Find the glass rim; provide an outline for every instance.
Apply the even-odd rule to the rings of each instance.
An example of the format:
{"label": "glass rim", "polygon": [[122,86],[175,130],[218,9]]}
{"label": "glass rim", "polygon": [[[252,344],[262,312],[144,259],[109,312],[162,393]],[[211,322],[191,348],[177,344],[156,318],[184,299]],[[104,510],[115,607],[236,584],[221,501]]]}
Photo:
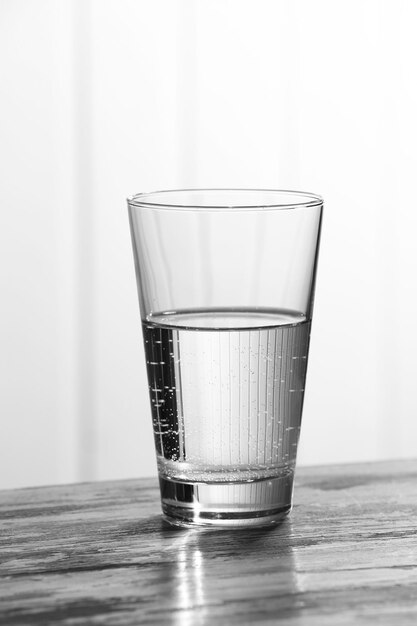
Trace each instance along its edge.
{"label": "glass rim", "polygon": [[[314,207],[323,205],[323,199],[320,195],[308,192],[291,190],[244,188],[190,188],[188,189],[173,189],[138,193],[127,198],[128,205],[132,207],[166,210],[224,210],[280,210],[306,208]],[[245,194],[276,195],[276,201],[249,203],[235,202],[227,203],[223,202],[198,204],[198,202],[163,202],[164,196],[175,195],[186,197],[192,194],[234,194],[244,196]],[[287,201],[278,202],[279,197],[287,196]],[[290,197],[295,201],[288,201]]]}

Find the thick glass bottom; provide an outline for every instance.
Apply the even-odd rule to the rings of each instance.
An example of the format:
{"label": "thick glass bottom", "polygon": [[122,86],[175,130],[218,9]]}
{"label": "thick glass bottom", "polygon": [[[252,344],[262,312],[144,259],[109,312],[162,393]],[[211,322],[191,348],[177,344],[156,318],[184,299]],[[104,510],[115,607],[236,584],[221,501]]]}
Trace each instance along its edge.
{"label": "thick glass bottom", "polygon": [[277,477],[248,482],[212,483],[178,481],[160,476],[160,484],[163,514],[166,521],[173,525],[185,527],[206,526],[239,527],[259,527],[278,523],[291,511],[293,484],[293,471]]}

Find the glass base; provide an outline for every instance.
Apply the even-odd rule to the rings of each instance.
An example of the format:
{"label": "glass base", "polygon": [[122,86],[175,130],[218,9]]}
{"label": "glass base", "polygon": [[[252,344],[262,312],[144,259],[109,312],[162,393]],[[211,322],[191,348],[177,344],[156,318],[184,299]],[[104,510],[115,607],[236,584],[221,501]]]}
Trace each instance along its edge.
{"label": "glass base", "polygon": [[292,504],[293,478],[293,471],[286,474],[273,478],[241,483],[236,482],[224,483],[195,483],[179,481],[160,477],[160,484],[163,514],[166,521],[172,525],[184,527],[209,526],[236,527],[254,527],[267,526],[278,523],[290,512]]}

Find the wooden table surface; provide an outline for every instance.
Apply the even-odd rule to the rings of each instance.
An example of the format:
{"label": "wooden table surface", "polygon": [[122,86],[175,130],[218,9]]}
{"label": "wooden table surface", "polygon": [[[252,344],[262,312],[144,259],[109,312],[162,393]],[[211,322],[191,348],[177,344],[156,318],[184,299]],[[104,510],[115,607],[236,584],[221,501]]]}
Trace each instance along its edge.
{"label": "wooden table surface", "polygon": [[299,468],[297,475],[294,510],[281,525],[267,530],[182,530],[164,526],[159,513],[159,495],[156,479],[123,481],[4,491],[0,492],[0,623],[7,625],[91,624],[120,625],[154,624],[197,625],[278,624],[318,626],[353,624],[417,625],[417,461]]}

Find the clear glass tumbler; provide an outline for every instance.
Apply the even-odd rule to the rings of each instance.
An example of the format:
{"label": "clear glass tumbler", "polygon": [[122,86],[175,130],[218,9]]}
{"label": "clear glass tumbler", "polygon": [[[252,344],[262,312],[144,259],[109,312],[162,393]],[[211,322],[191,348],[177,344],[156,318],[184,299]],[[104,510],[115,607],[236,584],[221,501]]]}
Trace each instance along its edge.
{"label": "clear glass tumbler", "polygon": [[163,512],[166,520],[179,526],[202,525],[245,526],[265,525],[277,522],[291,510],[294,473],[301,422],[323,202],[319,196],[303,192],[243,189],[195,189],[137,194],[128,200],[130,223],[135,263]]}

